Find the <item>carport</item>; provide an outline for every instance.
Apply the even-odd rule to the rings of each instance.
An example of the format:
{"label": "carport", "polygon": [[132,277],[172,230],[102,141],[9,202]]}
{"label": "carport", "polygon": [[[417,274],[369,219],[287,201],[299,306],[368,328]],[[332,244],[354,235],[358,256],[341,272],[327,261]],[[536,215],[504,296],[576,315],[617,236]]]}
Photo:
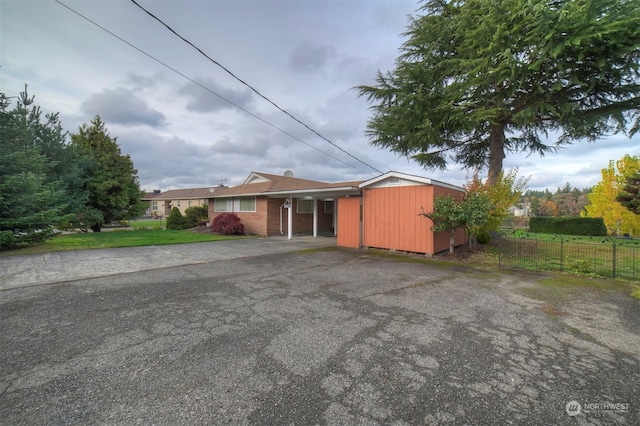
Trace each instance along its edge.
{"label": "carport", "polygon": [[[323,208],[324,214],[331,214],[331,225],[333,232],[333,236],[337,235],[337,220],[338,210],[336,200],[345,197],[359,197],[360,193],[355,187],[343,187],[323,189],[309,190],[301,192],[284,192],[266,196],[267,198],[280,200],[284,197],[284,201],[280,207],[281,217],[280,222],[282,230],[282,209],[286,210],[287,232],[288,239],[292,239],[294,226],[294,204],[295,200],[312,201],[313,205],[312,214],[312,236],[317,238],[319,229],[319,219],[321,215],[319,208],[320,201],[324,204]],[[332,208],[327,207],[331,202]]]}
{"label": "carport", "polygon": [[263,236],[286,235],[289,240],[296,234],[310,234],[316,237],[321,234],[331,233],[336,236],[338,211],[336,200],[345,197],[357,196],[361,193],[358,186],[362,181],[329,183],[297,178],[287,171],[284,176],[252,172],[243,184],[234,187],[216,190],[209,195],[209,218],[213,220],[217,215],[227,212],[236,213],[244,225],[246,232]]}

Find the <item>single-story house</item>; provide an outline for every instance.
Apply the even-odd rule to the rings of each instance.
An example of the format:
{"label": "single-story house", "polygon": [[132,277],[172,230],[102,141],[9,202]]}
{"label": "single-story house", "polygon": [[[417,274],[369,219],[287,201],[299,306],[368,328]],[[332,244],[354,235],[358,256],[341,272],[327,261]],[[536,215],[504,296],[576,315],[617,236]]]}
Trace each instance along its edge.
{"label": "single-story house", "polygon": [[[337,245],[344,247],[371,247],[429,254],[433,254],[449,249],[449,235],[443,232],[435,233],[431,230],[432,222],[419,213],[432,211],[435,196],[450,194],[461,200],[464,194],[463,188],[427,178],[395,172],[389,172],[367,181],[357,181],[329,183],[297,178],[288,172],[283,176],[257,172],[252,172],[241,185],[215,191],[209,194],[209,217],[212,221],[217,215],[227,212],[232,212],[238,215],[245,227],[246,232],[263,236],[286,235],[291,239],[293,234],[337,235]],[[461,230],[456,233],[456,245],[464,244],[464,234]]]}
{"label": "single-story house", "polygon": [[226,188],[226,186],[213,186],[202,188],[193,188],[170,190],[163,192],[156,190],[146,193],[142,200],[148,202],[148,213],[153,217],[165,217],[169,215],[173,207],[177,207],[184,216],[187,207],[197,206],[201,206],[207,203],[208,197],[217,190]]}
{"label": "single-story house", "polygon": [[335,235],[336,225],[335,201],[338,197],[359,196],[360,192],[358,186],[359,182],[347,182],[329,183],[297,178],[289,172],[284,175],[276,175],[264,173],[252,172],[241,185],[215,191],[209,195],[209,219],[212,220],[221,213],[231,212],[236,213],[244,225],[246,233],[266,236],[281,235],[306,234],[326,234]]}

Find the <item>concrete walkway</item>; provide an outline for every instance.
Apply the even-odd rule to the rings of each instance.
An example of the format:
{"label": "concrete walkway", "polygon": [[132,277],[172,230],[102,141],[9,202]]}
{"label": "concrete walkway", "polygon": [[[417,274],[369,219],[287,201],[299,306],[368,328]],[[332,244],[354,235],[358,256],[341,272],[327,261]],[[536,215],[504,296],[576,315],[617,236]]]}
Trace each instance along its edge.
{"label": "concrete walkway", "polygon": [[15,256],[0,256],[0,290],[106,276],[165,268],[169,267],[256,256],[266,254],[283,253],[301,250],[335,246],[336,238],[326,237],[297,236],[290,240],[285,237],[275,237],[170,245],[69,251],[35,255]]}

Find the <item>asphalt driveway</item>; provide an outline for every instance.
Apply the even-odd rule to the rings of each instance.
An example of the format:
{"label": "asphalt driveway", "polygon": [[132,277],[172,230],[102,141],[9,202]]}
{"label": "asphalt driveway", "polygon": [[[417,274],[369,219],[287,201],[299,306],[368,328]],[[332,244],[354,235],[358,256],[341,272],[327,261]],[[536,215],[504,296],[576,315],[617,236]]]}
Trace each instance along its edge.
{"label": "asphalt driveway", "polygon": [[[576,291],[552,305],[537,296],[544,288],[537,275],[489,272],[431,262],[407,261],[370,252],[331,249],[310,251],[253,252],[244,256],[229,257],[158,269],[39,285],[37,281],[17,286],[15,279],[0,292],[0,424],[545,424],[639,424],[640,378],[640,305],[620,292]],[[225,242],[210,250],[224,251]]]}

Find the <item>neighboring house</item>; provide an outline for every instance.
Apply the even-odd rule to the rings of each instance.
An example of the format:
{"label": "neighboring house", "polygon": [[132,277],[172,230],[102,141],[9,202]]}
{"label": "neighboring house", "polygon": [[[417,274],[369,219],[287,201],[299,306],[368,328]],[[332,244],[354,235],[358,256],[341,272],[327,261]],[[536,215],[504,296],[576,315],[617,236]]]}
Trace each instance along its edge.
{"label": "neighboring house", "polygon": [[[322,234],[337,235],[337,246],[359,248],[364,246],[429,254],[447,250],[449,246],[449,234],[431,232],[431,221],[419,214],[432,210],[434,198],[440,195],[452,194],[461,200],[464,193],[463,188],[426,178],[394,172],[390,172],[366,181],[328,183],[296,178],[289,173],[284,176],[256,172],[252,172],[241,185],[213,192],[209,196],[209,217],[212,221],[217,215],[231,211],[240,217],[247,233],[267,236],[276,235],[311,234],[315,236]],[[461,229],[456,235],[456,245],[464,244],[464,235]]]}
{"label": "neighboring house", "polygon": [[172,208],[177,207],[183,215],[188,207],[205,205],[209,196],[214,192],[227,187],[223,186],[213,186],[215,187],[179,189],[162,192],[158,189],[150,193],[146,193],[142,200],[148,202],[148,214],[154,217],[165,217],[169,215]]}
{"label": "neighboring house", "polygon": [[527,216],[531,216],[531,207],[529,202],[524,202],[524,203],[510,207],[509,210],[510,214],[517,217]]}

